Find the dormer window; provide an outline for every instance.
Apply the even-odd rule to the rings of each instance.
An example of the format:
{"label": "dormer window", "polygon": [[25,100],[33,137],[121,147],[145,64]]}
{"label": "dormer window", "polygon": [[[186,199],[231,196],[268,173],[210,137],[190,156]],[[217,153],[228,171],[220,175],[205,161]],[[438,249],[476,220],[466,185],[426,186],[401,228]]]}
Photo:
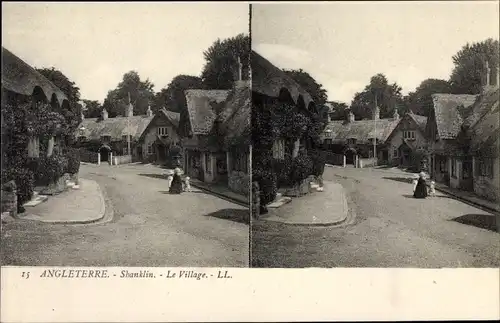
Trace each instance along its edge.
{"label": "dormer window", "polygon": [[158,135],[158,136],[162,137],[162,138],[170,136],[168,134],[168,127],[158,127],[157,131]]}
{"label": "dormer window", "polygon": [[347,140],[347,144],[350,145],[355,145],[356,143],[356,139],[354,138],[348,138]]}
{"label": "dormer window", "polygon": [[104,142],[110,142],[111,140],[111,136],[107,135],[103,135],[105,136],[101,136],[101,141]]}

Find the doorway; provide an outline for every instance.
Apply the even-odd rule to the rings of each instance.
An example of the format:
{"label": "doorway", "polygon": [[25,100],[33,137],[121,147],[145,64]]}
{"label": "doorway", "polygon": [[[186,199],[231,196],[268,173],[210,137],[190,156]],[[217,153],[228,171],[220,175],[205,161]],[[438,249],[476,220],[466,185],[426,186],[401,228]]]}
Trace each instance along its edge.
{"label": "doorway", "polygon": [[101,163],[104,162],[109,162],[110,160],[111,151],[112,151],[110,147],[106,145],[103,145],[99,150],[100,157]]}

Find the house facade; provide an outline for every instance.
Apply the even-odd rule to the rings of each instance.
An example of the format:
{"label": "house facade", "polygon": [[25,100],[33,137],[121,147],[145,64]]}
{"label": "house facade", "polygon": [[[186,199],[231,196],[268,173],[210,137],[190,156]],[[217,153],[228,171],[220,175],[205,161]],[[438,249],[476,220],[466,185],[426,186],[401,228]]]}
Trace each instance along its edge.
{"label": "house facade", "polygon": [[433,94],[433,108],[430,113],[425,132],[429,142],[429,163],[430,167],[429,171],[432,178],[436,181],[454,188],[461,188],[467,190],[472,190],[472,158],[467,157],[457,139],[458,134],[465,119],[470,113],[471,107],[476,101],[478,95],[437,94]]}
{"label": "house facade", "polygon": [[420,163],[420,158],[427,149],[428,143],[425,133],[425,129],[427,122],[427,117],[423,116],[417,115],[410,111],[404,115],[387,139],[388,157],[389,163],[394,166],[407,167],[418,167]]}
{"label": "house facade", "polygon": [[[146,115],[138,116],[133,116],[133,108],[130,103],[125,110],[124,115],[109,119],[107,111],[103,108],[100,118],[84,118],[82,115],[82,120],[75,132],[76,142],[75,146],[88,154],[81,154],[92,159],[87,162],[107,163],[111,164],[120,163],[128,163],[134,161],[142,161],[144,158],[144,153],[142,147],[139,143],[139,139],[152,120],[154,116],[149,108]],[[128,151],[129,146],[130,141],[130,152]]]}
{"label": "house facade", "polygon": [[189,136],[182,138],[182,144],[184,155],[184,165],[185,173],[191,177],[207,183],[214,183],[226,186],[238,193],[248,195],[249,189],[250,147],[249,143],[250,131],[250,82],[240,80],[235,82],[232,90],[189,90],[185,91],[188,114],[188,122]]}
{"label": "house facade", "polygon": [[[346,120],[339,120],[329,121],[321,137],[324,149],[330,153],[330,163],[342,165],[352,165],[355,167],[360,167],[377,164],[388,163],[392,161],[394,152],[391,145],[387,140],[393,131],[400,122],[399,114],[395,111],[393,118],[381,119],[379,109],[375,108],[373,120],[356,120],[351,110],[347,111]],[[395,146],[397,140],[395,138]],[[374,155],[376,152],[376,159]]]}
{"label": "house facade", "polygon": [[180,114],[175,112],[169,111],[163,108],[156,114],[139,137],[137,145],[137,155],[142,157],[142,161],[152,162],[174,168],[182,165],[182,153],[180,145],[181,143],[180,137],[178,133]]}
{"label": "house facade", "polygon": [[[65,110],[71,111],[69,100],[61,90],[36,70],[10,51],[2,47],[2,100],[1,104],[2,120],[2,139],[1,143],[2,157],[2,211],[17,213],[18,207],[31,198],[36,187],[47,186],[46,181],[40,173],[40,163],[51,158],[60,160],[60,156],[64,159],[65,149],[69,139],[65,129],[69,125],[64,116]],[[4,190],[3,184],[12,183],[14,181],[17,187],[17,192]],[[10,206],[5,206],[6,199],[11,201]],[[53,177],[51,180],[60,180]]]}

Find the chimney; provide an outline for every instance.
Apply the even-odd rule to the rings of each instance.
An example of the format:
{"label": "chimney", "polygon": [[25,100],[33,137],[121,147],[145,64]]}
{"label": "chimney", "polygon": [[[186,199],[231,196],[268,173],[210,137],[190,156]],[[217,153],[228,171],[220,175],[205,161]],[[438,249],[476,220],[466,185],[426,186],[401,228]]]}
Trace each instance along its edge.
{"label": "chimney", "polygon": [[399,120],[400,115],[399,117],[398,109],[396,108],[395,108],[393,113],[393,117],[395,120]]}
{"label": "chimney", "polygon": [[242,71],[243,65],[242,65],[240,57],[238,56],[237,60],[238,64],[238,79],[236,80],[241,81],[242,81]]}
{"label": "chimney", "polygon": [[149,105],[146,112],[146,115],[149,117],[153,116],[151,115],[153,114],[151,109]]}
{"label": "chimney", "polygon": [[102,120],[107,120],[108,118],[108,113],[106,109],[104,107],[101,113]]}
{"label": "chimney", "polygon": [[133,115],[133,106],[131,102],[130,93],[128,93],[128,104],[126,108],[125,109],[125,117],[132,117]]}
{"label": "chimney", "polygon": [[375,120],[379,120],[380,118],[380,110],[378,106],[379,105],[376,105],[374,110],[373,117]]}
{"label": "chimney", "polygon": [[351,110],[348,111],[347,119],[348,123],[354,122],[355,121],[355,117]]}

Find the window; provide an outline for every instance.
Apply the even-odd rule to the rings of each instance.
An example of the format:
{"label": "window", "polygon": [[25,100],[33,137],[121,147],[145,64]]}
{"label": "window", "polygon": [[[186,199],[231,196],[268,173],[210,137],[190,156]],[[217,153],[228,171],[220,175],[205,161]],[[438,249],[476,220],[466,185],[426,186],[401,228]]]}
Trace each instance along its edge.
{"label": "window", "polygon": [[158,129],[158,135],[161,137],[168,137],[168,127],[160,127],[156,128]]}
{"label": "window", "polygon": [[207,175],[212,173],[211,157],[210,153],[205,153],[205,167]]}
{"label": "window", "polygon": [[246,173],[248,170],[248,155],[245,153],[239,153],[233,152],[232,155],[232,161],[233,159],[232,166],[232,170],[235,171],[241,171]]}
{"label": "window", "polygon": [[128,155],[128,147],[123,147],[123,155]]}
{"label": "window", "polygon": [[332,143],[332,139],[325,139],[324,143],[327,145],[331,145]]}
{"label": "window", "polygon": [[405,130],[407,131],[403,131],[403,135],[404,139],[409,140],[415,140],[416,138],[415,131],[411,130]]}
{"label": "window", "polygon": [[104,142],[110,142],[111,140],[111,136],[107,135],[103,135],[105,136],[101,136],[101,141]]}
{"label": "window", "polygon": [[273,145],[273,158],[283,160],[285,156],[285,144],[284,139],[279,139],[275,141]]}
{"label": "window", "polygon": [[478,159],[477,168],[477,175],[480,176],[486,176],[492,178],[493,178],[493,168],[494,162],[493,158],[484,158],[482,159]]}
{"label": "window", "polygon": [[333,137],[333,132],[330,130],[326,130],[325,133],[325,137],[329,138]]}
{"label": "window", "polygon": [[472,165],[470,161],[464,161],[462,165],[462,179],[469,179],[471,176],[471,167]]}
{"label": "window", "polygon": [[399,152],[397,148],[394,148],[393,151],[393,157],[398,157],[398,152]]}
{"label": "window", "polygon": [[38,137],[31,137],[28,142],[28,157],[33,158],[37,158],[39,157],[40,149],[40,142]]}
{"label": "window", "polygon": [[348,138],[347,140],[347,144],[351,145],[355,145],[356,143],[356,139],[354,138]]}
{"label": "window", "polygon": [[88,139],[87,138],[86,136],[79,136],[78,139],[78,141],[83,142],[84,142]]}
{"label": "window", "polygon": [[451,161],[451,176],[455,178],[457,177],[456,159],[452,158]]}

